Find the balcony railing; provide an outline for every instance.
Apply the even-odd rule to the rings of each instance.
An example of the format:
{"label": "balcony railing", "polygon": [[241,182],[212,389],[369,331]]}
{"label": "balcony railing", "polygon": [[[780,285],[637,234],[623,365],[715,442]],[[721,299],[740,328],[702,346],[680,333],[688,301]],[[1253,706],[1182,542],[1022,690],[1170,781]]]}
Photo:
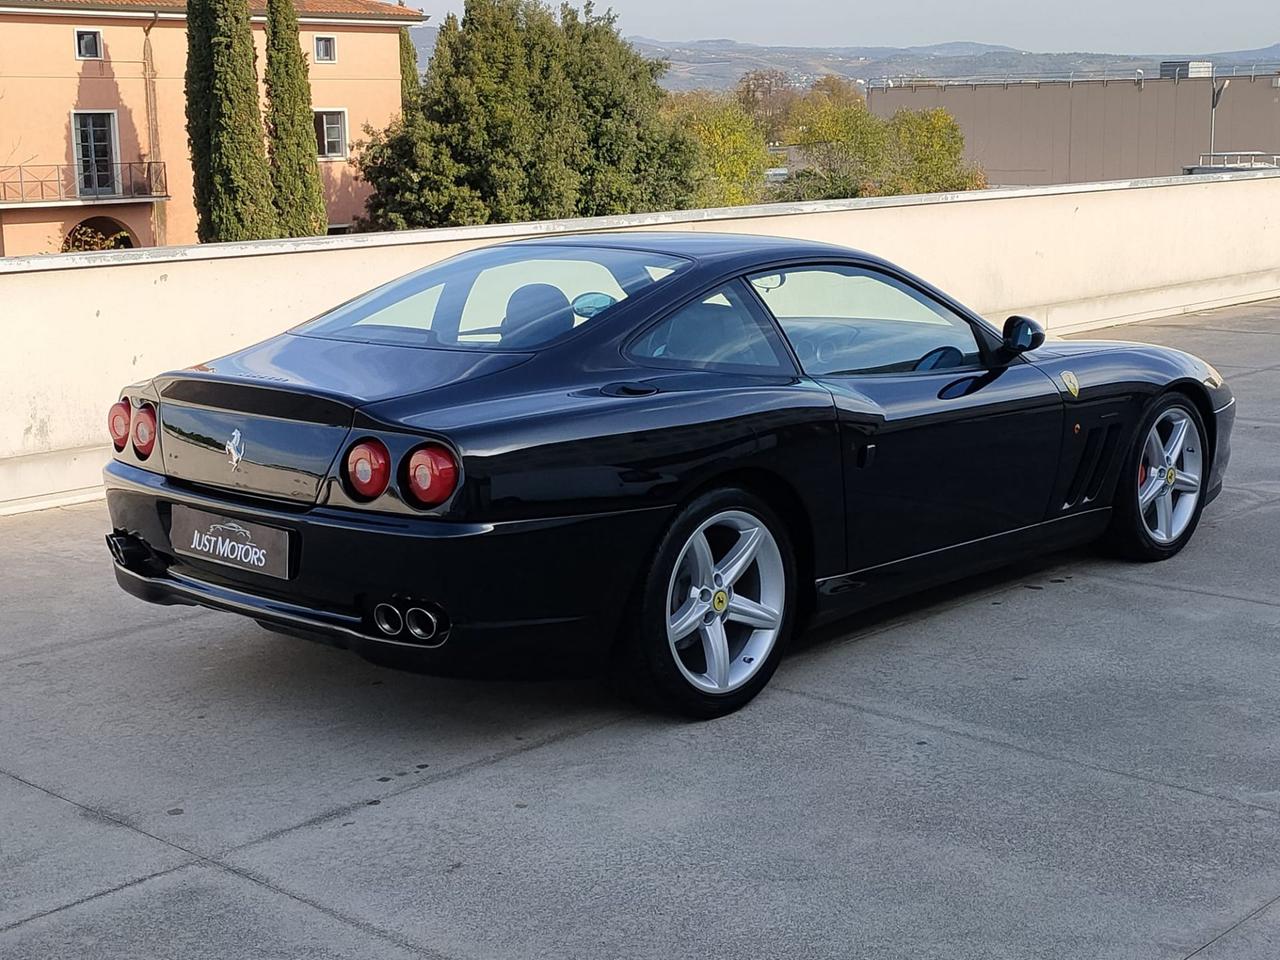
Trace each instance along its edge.
{"label": "balcony railing", "polygon": [[140,161],[116,163],[93,161],[77,164],[63,164],[0,166],[0,204],[19,203],[35,204],[71,201],[109,201],[127,199],[159,199],[169,196],[164,162]]}

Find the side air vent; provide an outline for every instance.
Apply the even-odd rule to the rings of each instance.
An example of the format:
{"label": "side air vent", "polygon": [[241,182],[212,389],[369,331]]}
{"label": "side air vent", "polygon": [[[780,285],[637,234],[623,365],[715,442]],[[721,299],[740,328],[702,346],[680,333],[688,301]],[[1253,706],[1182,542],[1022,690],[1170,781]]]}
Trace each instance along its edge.
{"label": "side air vent", "polygon": [[1063,509],[1068,510],[1089,503],[1098,497],[1112,462],[1119,436],[1120,425],[1114,424],[1104,427],[1091,427],[1086,434],[1083,451],[1068,489]]}

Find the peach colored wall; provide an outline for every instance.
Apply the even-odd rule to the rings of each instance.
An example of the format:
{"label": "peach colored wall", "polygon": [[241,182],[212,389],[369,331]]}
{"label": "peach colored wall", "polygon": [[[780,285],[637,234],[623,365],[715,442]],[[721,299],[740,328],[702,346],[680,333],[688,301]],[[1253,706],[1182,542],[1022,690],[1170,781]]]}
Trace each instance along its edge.
{"label": "peach colored wall", "polygon": [[[0,15],[0,166],[74,163],[70,115],[72,110],[117,110],[119,161],[164,160],[171,201],[142,205],[119,217],[144,243],[179,244],[196,242],[196,225],[185,123],[184,77],[186,50],[185,25],[182,21],[96,17],[90,12],[72,17]],[[302,25],[301,43],[310,60],[316,32],[337,36],[337,63],[310,64],[314,105],[347,109],[349,142],[360,140],[364,123],[381,128],[399,111],[398,35],[395,26]],[[0,251],[7,256],[56,251],[70,226],[94,216],[109,215],[102,205],[43,208],[23,206],[0,209]],[[346,160],[320,161],[332,224],[347,224],[362,210],[367,188],[355,182],[354,171]],[[87,27],[102,30],[105,61],[77,61],[74,55],[74,28]],[[149,27],[155,76],[154,139],[149,130],[143,55]],[[265,31],[262,23],[253,23],[260,74],[265,64]],[[140,225],[141,218],[156,222]]]}
{"label": "peach colored wall", "polygon": [[12,208],[0,212],[0,256],[7,250],[11,256],[27,253],[58,252],[66,235],[80,222],[101,217],[115,221],[129,232],[135,246],[153,246],[155,242],[150,204],[144,203],[94,204],[90,207]]}

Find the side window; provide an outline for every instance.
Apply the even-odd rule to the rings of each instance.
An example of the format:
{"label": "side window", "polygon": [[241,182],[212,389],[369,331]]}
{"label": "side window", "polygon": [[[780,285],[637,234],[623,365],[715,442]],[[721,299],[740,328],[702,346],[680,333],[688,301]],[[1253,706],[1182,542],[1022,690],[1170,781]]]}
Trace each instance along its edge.
{"label": "side window", "polygon": [[792,369],[782,346],[767,323],[751,309],[736,286],[728,285],[698,302],[687,305],[650,328],[631,344],[628,353],[634,359],[703,368],[737,369],[756,372],[774,372]]}
{"label": "side window", "polygon": [[751,282],[784,331],[806,372],[814,376],[921,372],[980,365],[981,355],[972,326],[955,312],[892,277],[856,267],[833,265],[797,268],[751,277]]}

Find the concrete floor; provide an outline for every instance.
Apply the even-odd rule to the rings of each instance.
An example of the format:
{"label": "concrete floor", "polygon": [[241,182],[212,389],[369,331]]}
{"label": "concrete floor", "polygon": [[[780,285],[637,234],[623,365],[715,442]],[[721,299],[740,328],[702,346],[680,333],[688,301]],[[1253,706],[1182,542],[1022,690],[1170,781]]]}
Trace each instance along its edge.
{"label": "concrete floor", "polygon": [[332,649],[274,636],[226,614],[142,605],[115,588],[101,539],[107,523],[101,503],[0,520],[0,957],[19,958],[681,958],[1276,958],[1280,941],[1280,302],[1105,331],[1102,336],[1167,343],[1205,355],[1229,377],[1241,403],[1229,484],[1185,554],[1162,566],[1131,566],[1080,553],[946,589],[805,640],[754,705],[727,720],[697,726],[640,714],[585,683],[463,683],[392,673]]}

